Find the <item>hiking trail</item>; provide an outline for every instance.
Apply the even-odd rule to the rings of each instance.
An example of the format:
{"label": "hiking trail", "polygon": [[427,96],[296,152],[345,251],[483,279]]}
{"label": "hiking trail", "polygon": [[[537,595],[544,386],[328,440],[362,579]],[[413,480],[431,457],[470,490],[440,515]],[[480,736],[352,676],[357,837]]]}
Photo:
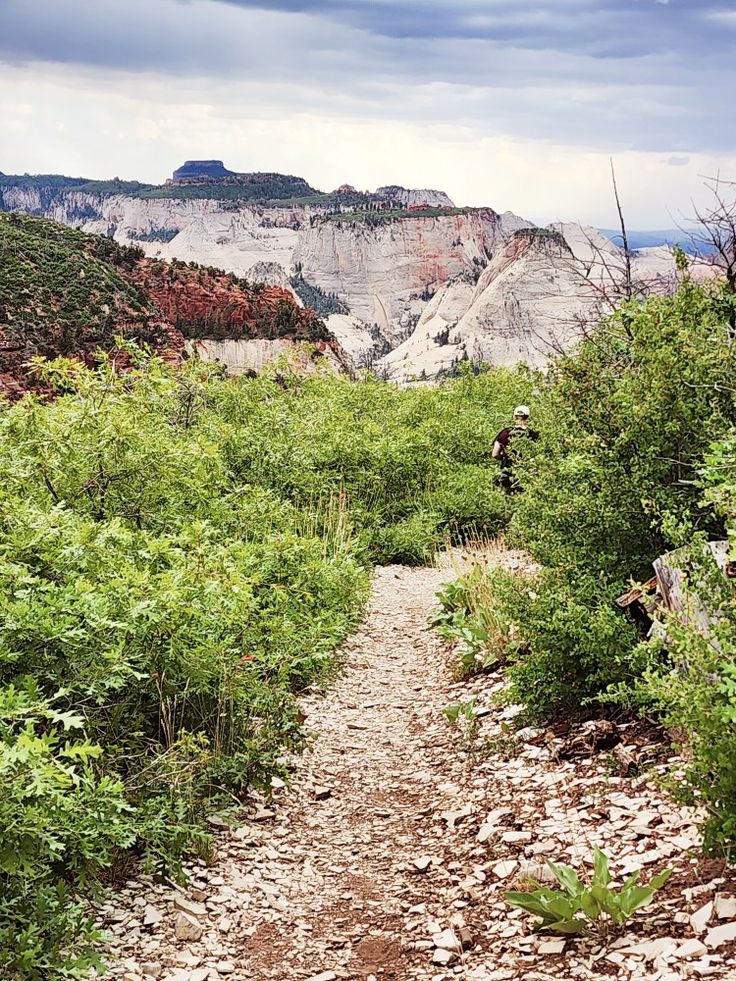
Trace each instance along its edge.
{"label": "hiking trail", "polygon": [[[277,784],[272,801],[259,800],[239,824],[223,826],[214,818],[217,853],[215,864],[189,863],[190,882],[183,889],[138,875],[103,906],[99,920],[111,936],[112,976],[127,981],[311,981],[460,978],[481,981],[618,978],[669,981],[701,977],[736,977],[734,954],[736,891],[722,875],[723,864],[698,859],[695,815],[671,803],[647,775],[617,776],[602,753],[564,760],[539,730],[507,731],[516,708],[494,708],[493,698],[504,686],[496,674],[455,682],[448,647],[426,624],[438,587],[453,576],[447,569],[391,567],[376,570],[371,600],[360,630],[346,643],[344,670],[330,690],[300,700],[313,741],[304,756],[295,759],[291,786]],[[533,934],[529,916],[505,905],[502,893],[530,876],[547,879],[546,858],[580,866],[591,856],[593,844],[605,848],[618,875],[642,866],[647,877],[669,864],[677,869],[660,900],[633,920],[622,937],[612,942]],[[441,713],[444,706],[476,696],[480,728],[472,742]]]}

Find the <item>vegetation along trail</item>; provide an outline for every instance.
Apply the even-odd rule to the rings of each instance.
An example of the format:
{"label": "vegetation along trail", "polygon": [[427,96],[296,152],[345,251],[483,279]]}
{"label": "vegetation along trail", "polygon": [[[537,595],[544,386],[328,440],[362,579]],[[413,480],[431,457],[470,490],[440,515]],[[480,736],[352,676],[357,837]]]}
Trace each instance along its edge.
{"label": "vegetation along trail", "polygon": [[[417,978],[446,979],[647,978],[732,977],[733,943],[720,939],[718,922],[734,906],[718,862],[690,858],[699,839],[692,812],[670,803],[648,777],[624,777],[611,772],[610,761],[554,740],[539,740],[541,730],[528,729],[509,734],[507,724],[519,707],[494,708],[505,682],[490,674],[458,682],[452,674],[452,655],[427,622],[438,587],[452,576],[447,569],[393,566],[378,569],[364,623],[346,646],[344,673],[326,694],[307,694],[301,705],[314,738],[310,751],[294,761],[291,787],[276,786],[273,800],[258,799],[242,823],[224,826],[214,817],[218,853],[214,864],[193,863],[185,890],[142,877],[128,885],[100,911],[103,925],[111,934],[112,975],[131,981],[147,978],[187,981],[259,979]],[[503,891],[549,875],[544,859],[584,866],[596,844],[608,851],[617,877],[643,867],[647,877],[667,865],[676,871],[655,904],[637,915],[617,940],[567,939],[533,934],[529,916],[504,904]],[[475,698],[476,718],[465,728],[449,722],[442,709]],[[513,553],[500,553],[500,561],[513,567],[522,561]]]}

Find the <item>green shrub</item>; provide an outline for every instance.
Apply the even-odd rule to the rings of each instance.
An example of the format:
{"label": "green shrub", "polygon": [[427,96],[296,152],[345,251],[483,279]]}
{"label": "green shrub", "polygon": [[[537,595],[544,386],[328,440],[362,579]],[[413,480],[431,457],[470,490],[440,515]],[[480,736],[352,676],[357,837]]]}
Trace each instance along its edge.
{"label": "green shrub", "polygon": [[36,980],[52,977],[84,977],[97,962],[93,944],[97,939],[78,892],[92,885],[98,872],[108,866],[116,849],[129,846],[135,838],[134,825],[120,782],[96,771],[102,750],[85,737],[83,716],[56,708],[32,689],[16,689],[12,685],[0,690],[0,775],[3,785],[0,810],[0,960],[4,978]]}
{"label": "green shrub", "polygon": [[509,532],[509,542],[525,547],[545,568],[534,600],[527,599],[513,615],[525,636],[527,655],[517,659],[511,671],[515,694],[538,718],[566,712],[581,699],[601,697],[610,685],[632,687],[643,660],[630,652],[637,638],[613,604],[630,581],[648,580],[655,557],[690,540],[696,529],[713,536],[722,536],[722,523],[712,507],[717,489],[704,501],[697,474],[714,438],[730,429],[736,419],[736,406],[731,380],[733,359],[726,307],[734,300],[722,287],[699,287],[685,280],[677,294],[627,305],[593,331],[577,350],[556,362],[535,406],[535,424],[542,434],[539,443],[531,445],[517,469],[526,492],[518,496]]}
{"label": "green shrub", "polygon": [[632,654],[637,632],[615,608],[600,602],[595,596],[595,584],[581,579],[571,583],[559,572],[543,571],[535,582],[496,574],[497,613],[514,625],[515,650],[510,652],[507,673],[511,683],[510,697],[524,704],[531,718],[541,721],[575,711],[611,685],[630,682],[637,676]]}
{"label": "green shrub", "polygon": [[[736,589],[732,580],[727,580],[706,551],[701,537],[682,557],[681,565],[688,570],[686,578],[688,594],[698,598],[711,620],[709,627],[692,615],[686,623],[674,614],[666,619],[666,645],[661,638],[642,645],[641,651],[648,659],[648,666],[636,688],[635,701],[645,710],[658,712],[669,727],[680,734],[686,744],[684,781],[675,785],[679,796],[687,802],[703,805],[706,812],[704,839],[707,851],[732,858],[736,852],[736,642]],[[736,528],[736,440],[728,434],[708,452],[702,472],[702,482],[706,498],[724,518],[732,541]]]}

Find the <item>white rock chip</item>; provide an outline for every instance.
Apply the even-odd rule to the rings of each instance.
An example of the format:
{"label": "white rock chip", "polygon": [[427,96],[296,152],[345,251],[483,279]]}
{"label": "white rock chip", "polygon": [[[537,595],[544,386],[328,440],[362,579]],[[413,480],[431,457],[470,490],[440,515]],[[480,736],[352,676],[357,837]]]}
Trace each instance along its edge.
{"label": "white rock chip", "polygon": [[195,918],[183,912],[179,912],[174,921],[174,928],[176,936],[179,940],[190,941],[195,942],[200,940],[204,931],[202,924]]}

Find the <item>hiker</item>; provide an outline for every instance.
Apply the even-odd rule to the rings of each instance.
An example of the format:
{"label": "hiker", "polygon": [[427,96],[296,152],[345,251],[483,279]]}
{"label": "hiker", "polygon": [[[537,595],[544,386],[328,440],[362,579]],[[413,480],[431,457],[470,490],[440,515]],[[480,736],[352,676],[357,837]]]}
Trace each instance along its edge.
{"label": "hiker", "polygon": [[493,458],[500,460],[501,470],[499,477],[499,483],[506,493],[518,493],[522,489],[513,475],[514,449],[515,442],[518,449],[518,441],[522,439],[530,439],[536,442],[539,438],[539,433],[529,426],[530,410],[526,405],[518,405],[514,411],[513,418],[513,425],[502,430],[495,439],[492,451]]}

